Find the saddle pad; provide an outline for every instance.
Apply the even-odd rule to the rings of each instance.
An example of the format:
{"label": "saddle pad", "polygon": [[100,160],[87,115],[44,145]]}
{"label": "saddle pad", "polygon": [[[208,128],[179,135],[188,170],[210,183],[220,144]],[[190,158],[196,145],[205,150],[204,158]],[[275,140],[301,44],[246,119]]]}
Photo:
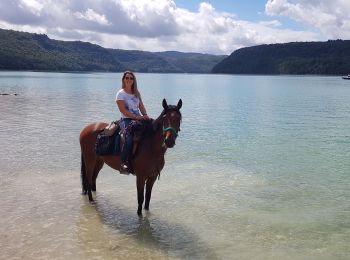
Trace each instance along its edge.
{"label": "saddle pad", "polygon": [[105,155],[119,155],[120,153],[120,138],[119,134],[115,134],[111,136],[105,135],[103,131],[97,136],[95,144],[95,150],[96,154],[100,156]]}

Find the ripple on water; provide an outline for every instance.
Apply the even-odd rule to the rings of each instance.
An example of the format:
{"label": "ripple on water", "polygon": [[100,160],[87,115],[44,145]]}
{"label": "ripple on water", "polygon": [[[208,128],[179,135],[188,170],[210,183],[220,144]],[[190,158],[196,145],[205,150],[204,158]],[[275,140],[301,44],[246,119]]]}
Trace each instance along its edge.
{"label": "ripple on water", "polygon": [[100,175],[97,183],[96,204],[92,206],[80,194],[80,151],[78,137],[82,126],[94,121],[111,121],[116,119],[115,95],[117,74],[75,74],[2,72],[0,76],[0,89],[21,94],[0,99],[0,165],[1,172],[0,251],[4,259],[104,259],[137,258],[148,259],[319,259],[347,259],[350,254],[349,191],[349,136],[350,88],[336,77],[296,77],[262,76],[139,74],[140,86],[150,114],[156,116],[160,113],[163,96],[173,103],[181,96],[183,100],[181,131],[175,148],[167,151],[165,168],[154,187],[150,213],[139,219],[136,215],[136,190],[134,176],[121,176],[105,167]]}

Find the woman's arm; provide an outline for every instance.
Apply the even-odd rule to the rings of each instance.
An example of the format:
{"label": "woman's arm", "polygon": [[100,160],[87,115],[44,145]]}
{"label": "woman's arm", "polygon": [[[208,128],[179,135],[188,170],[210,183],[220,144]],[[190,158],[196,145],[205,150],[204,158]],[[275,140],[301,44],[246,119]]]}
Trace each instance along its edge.
{"label": "woman's arm", "polygon": [[142,99],[140,99],[139,108],[143,116],[147,116],[147,114],[146,110],[142,101]]}

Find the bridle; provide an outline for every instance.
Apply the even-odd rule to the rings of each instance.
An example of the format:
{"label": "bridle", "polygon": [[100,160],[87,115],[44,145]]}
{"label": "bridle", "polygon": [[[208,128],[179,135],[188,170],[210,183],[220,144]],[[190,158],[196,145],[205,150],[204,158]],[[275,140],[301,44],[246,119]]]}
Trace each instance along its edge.
{"label": "bridle", "polygon": [[164,125],[163,127],[163,134],[166,134],[166,132],[170,131],[177,137],[178,136],[178,132],[174,127],[170,127],[164,128]]}
{"label": "bridle", "polygon": [[[180,129],[177,129],[171,125],[170,119],[168,117],[168,113],[171,112],[175,112],[179,114],[180,120],[181,122],[181,114],[179,110],[175,109],[170,109],[164,113],[163,120],[163,134],[165,134],[170,131],[171,132],[176,136],[178,136],[178,131],[179,133]],[[169,126],[165,127],[164,125],[165,118]]]}
{"label": "bridle", "polygon": [[[164,113],[162,122],[163,126],[163,132],[164,140],[168,139],[169,137],[169,132],[172,133],[175,138],[173,139],[176,139],[180,130],[180,128],[176,129],[177,128],[173,126],[169,117],[172,115],[170,114],[174,112],[177,113],[179,115],[179,119],[181,122],[181,114],[179,110],[175,108],[171,108],[173,109],[167,109]],[[174,140],[173,140],[174,142],[176,141]]]}

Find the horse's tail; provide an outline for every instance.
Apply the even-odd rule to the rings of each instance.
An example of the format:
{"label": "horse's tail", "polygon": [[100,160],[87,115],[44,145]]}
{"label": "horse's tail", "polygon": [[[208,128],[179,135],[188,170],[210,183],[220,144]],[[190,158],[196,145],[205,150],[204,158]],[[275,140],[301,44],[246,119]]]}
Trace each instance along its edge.
{"label": "horse's tail", "polygon": [[81,154],[81,174],[82,188],[82,192],[83,194],[87,194],[87,180],[86,173],[85,162],[83,156],[83,154]]}

